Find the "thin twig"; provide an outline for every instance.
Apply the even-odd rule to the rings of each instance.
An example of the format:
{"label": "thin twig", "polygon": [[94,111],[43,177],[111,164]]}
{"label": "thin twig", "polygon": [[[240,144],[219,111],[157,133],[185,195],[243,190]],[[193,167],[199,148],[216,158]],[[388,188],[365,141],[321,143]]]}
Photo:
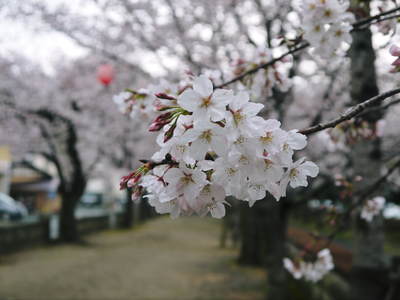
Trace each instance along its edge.
{"label": "thin twig", "polygon": [[370,17],[365,18],[354,23],[353,22],[353,27],[360,27],[366,24],[370,24],[373,21],[381,19],[383,16],[388,15],[395,12],[400,10],[400,7],[395,7],[395,8]]}
{"label": "thin twig", "polygon": [[338,233],[340,233],[346,226],[347,222],[350,217],[353,210],[364,202],[370,195],[372,193],[380,187],[396,169],[400,168],[400,158],[396,163],[389,168],[387,172],[378,179],[358,197],[358,199],[347,209],[345,213],[342,217],[340,225],[326,238],[327,242],[324,248],[328,248]]}
{"label": "thin twig", "polygon": [[263,63],[251,69],[232,79],[228,81],[214,87],[215,89],[224,87],[242,79],[249,75],[253,74],[260,70],[260,69],[264,69],[272,65],[288,55],[293,54],[301,50],[306,48],[310,45],[308,42],[304,42],[303,44],[292,49],[286,52],[280,56],[265,63]]}
{"label": "thin twig", "polygon": [[375,20],[370,23],[363,26],[360,26],[353,29],[352,31],[361,31],[367,28],[372,25],[383,22],[389,20],[397,18],[400,18],[400,14],[395,14],[397,15],[393,15],[382,18]]}
{"label": "thin twig", "polygon": [[357,115],[360,117],[363,116],[372,112],[384,110],[392,106],[400,103],[400,99],[396,99],[392,101],[383,105],[374,107],[371,107],[365,110],[361,114]]}
{"label": "thin twig", "polygon": [[299,133],[307,135],[321,131],[328,128],[332,128],[345,121],[349,120],[365,111],[366,108],[379,104],[387,98],[399,93],[400,93],[400,87],[386,92],[371,98],[361,103],[350,108],[344,113],[339,117],[325,123],[323,123],[300,130]]}
{"label": "thin twig", "polygon": [[[241,80],[249,75],[253,74],[262,69],[264,69],[274,64],[282,59],[287,56],[293,54],[310,46],[310,45],[306,40],[298,46],[288,51],[276,58],[269,61],[265,63],[260,64],[253,68],[233,78],[232,79],[214,87],[214,89],[221,88]],[[351,31],[362,29],[366,29],[364,25],[368,24],[369,25],[377,23],[398,16],[390,16],[386,18],[381,17],[400,10],[400,7],[396,7],[396,8],[383,12],[374,16],[369,17],[356,22],[352,24],[353,28]]]}

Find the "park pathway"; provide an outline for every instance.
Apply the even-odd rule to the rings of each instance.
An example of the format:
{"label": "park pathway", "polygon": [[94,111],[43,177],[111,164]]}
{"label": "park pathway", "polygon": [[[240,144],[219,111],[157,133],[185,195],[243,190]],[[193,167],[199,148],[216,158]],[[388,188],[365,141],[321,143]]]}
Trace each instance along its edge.
{"label": "park pathway", "polygon": [[217,221],[205,218],[192,217],[173,220],[163,217],[148,222],[135,229],[127,231],[110,231],[94,234],[87,238],[88,243],[84,245],[66,245],[38,248],[21,252],[0,258],[0,300],[86,300],[175,299],[262,299],[263,287],[265,279],[262,270],[240,267],[235,264],[237,250],[217,248],[220,226]]}

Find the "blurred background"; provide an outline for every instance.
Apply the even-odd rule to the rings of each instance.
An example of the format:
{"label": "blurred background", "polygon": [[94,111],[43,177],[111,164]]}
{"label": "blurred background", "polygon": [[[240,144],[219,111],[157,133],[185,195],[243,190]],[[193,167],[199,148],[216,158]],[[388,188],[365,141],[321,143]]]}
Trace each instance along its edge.
{"label": "blurred background", "polygon": [[[300,1],[250,0],[0,0],[0,299],[264,299],[266,295],[273,299],[346,299],[352,287],[354,261],[373,270],[369,279],[358,277],[364,285],[372,280],[377,291],[391,290],[390,298],[374,299],[398,299],[400,240],[400,177],[398,171],[392,174],[385,185],[375,192],[387,199],[381,215],[372,222],[373,233],[364,225],[346,224],[329,245],[335,261],[335,271],[319,284],[299,283],[284,270],[280,262],[287,253],[298,253],[317,244],[315,236],[329,236],[335,229],[335,222],[347,209],[360,181],[371,183],[399,156],[400,135],[399,106],[394,105],[374,115],[368,122],[379,125],[379,133],[361,122],[348,124],[337,135],[322,133],[310,137],[305,155],[320,166],[321,174],[308,189],[300,189],[288,195],[288,200],[276,203],[269,198],[249,209],[231,198],[226,218],[222,221],[194,217],[175,220],[158,216],[144,200],[134,204],[127,193],[119,190],[119,179],[137,167],[140,159],[147,159],[156,149],[155,136],[146,132],[152,116],[144,115],[133,118],[121,113],[111,98],[126,88],[137,90],[155,84],[178,83],[191,74],[206,73],[219,84],[262,62],[282,54],[298,35],[301,23],[297,8]],[[322,61],[305,50],[274,66],[272,77],[265,76],[256,96],[266,107],[263,116],[280,119],[284,129],[303,128],[333,118],[358,99],[364,100],[382,91],[398,86],[399,77],[389,73],[391,59],[387,47],[400,41],[396,34],[398,25],[395,18],[371,27],[368,45],[339,60]],[[371,6],[366,12],[372,15],[397,6],[397,1],[365,1]],[[355,163],[355,158],[362,156],[367,143],[380,146],[379,159],[371,158]],[[361,65],[375,76],[367,77],[354,69],[355,57],[365,57]],[[362,247],[375,251],[375,257],[357,260]],[[364,94],[356,92],[354,78],[361,78]],[[235,88],[252,87],[256,79],[239,83]]]}

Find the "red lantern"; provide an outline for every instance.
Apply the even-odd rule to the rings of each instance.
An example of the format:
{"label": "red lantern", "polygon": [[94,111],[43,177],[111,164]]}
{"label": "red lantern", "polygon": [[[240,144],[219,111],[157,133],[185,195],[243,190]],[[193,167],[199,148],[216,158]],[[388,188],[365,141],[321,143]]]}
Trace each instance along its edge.
{"label": "red lantern", "polygon": [[103,64],[99,66],[97,70],[97,79],[102,85],[107,86],[111,83],[114,78],[114,70],[111,64]]}

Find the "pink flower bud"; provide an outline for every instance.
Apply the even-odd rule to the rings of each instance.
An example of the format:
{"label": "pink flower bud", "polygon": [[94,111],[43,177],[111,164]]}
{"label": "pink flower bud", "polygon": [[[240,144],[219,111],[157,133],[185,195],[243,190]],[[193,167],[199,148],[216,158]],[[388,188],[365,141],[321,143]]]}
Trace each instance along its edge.
{"label": "pink flower bud", "polygon": [[154,131],[158,131],[164,127],[167,124],[171,122],[171,117],[172,113],[171,112],[167,112],[157,117],[152,123],[149,128],[149,131],[154,132]]}
{"label": "pink flower bud", "polygon": [[128,180],[126,185],[127,185],[128,188],[132,188],[135,184],[134,179],[129,179],[131,180]]}
{"label": "pink flower bud", "polygon": [[173,137],[173,134],[176,127],[176,124],[173,124],[164,135],[164,140],[163,142],[165,143]]}
{"label": "pink flower bud", "polygon": [[400,57],[396,59],[392,64],[394,66],[399,67],[400,65]]}
{"label": "pink flower bud", "polygon": [[143,192],[143,188],[141,186],[137,186],[133,191],[131,197],[132,201],[137,203],[140,199],[141,196]]}
{"label": "pink flower bud", "polygon": [[175,108],[174,106],[168,106],[164,105],[161,103],[157,103],[155,106],[155,108],[156,110],[162,112],[160,111],[164,111]]}
{"label": "pink flower bud", "polygon": [[400,72],[400,66],[396,66],[389,71],[391,73],[396,73]]}
{"label": "pink flower bud", "polygon": [[128,187],[128,183],[134,175],[135,173],[133,172],[126,176],[123,176],[120,181],[120,190],[126,189]]}
{"label": "pink flower bud", "polygon": [[176,100],[176,98],[165,93],[156,93],[155,95],[157,98],[169,100]]}
{"label": "pink flower bud", "polygon": [[389,51],[392,56],[395,56],[400,57],[400,47],[396,46],[397,45],[392,45]]}

